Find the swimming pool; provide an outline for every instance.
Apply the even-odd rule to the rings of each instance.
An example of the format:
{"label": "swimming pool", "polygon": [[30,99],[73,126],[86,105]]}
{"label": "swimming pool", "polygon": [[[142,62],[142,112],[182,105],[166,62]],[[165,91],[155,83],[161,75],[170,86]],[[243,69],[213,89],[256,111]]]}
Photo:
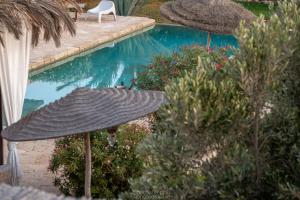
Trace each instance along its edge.
{"label": "swimming pool", "polygon": [[[87,54],[76,57],[60,65],[30,77],[30,79],[27,90],[23,113],[24,115],[39,107],[54,101],[64,96],[73,90],[78,87],[88,87],[92,88],[111,87],[118,85],[122,80],[128,87],[132,79],[138,76],[152,60],[154,56],[161,54],[170,54],[173,52],[178,51],[181,47],[195,44],[206,45],[207,39],[207,33],[202,31],[180,26],[158,25],[156,27],[148,31],[124,40],[105,48],[96,50]],[[231,45],[237,47],[237,40],[232,35],[221,35],[213,34],[211,37],[211,47],[219,47]]]}

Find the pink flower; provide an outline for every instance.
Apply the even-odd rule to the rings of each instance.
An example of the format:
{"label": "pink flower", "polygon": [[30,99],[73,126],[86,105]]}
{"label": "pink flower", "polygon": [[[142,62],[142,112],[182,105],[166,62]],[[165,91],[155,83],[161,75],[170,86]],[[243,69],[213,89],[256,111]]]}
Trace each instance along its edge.
{"label": "pink flower", "polygon": [[209,47],[207,47],[207,50],[210,54],[212,51],[213,50]]}
{"label": "pink flower", "polygon": [[218,63],[216,65],[216,70],[220,70],[223,66],[222,64]]}

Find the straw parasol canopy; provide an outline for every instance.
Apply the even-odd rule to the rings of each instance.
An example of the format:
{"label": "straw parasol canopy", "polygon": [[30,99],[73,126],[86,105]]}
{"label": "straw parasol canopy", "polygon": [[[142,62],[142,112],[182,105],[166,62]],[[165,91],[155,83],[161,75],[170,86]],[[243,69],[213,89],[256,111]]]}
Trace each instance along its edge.
{"label": "straw parasol canopy", "polygon": [[239,24],[241,20],[245,20],[247,24],[248,23],[255,19],[255,15],[238,4],[230,0],[177,0],[173,1],[167,2],[161,6],[160,10],[163,16],[174,22],[188,26],[211,32],[225,34],[232,34]]}
{"label": "straw parasol canopy", "polygon": [[27,141],[38,140],[62,137],[82,133],[109,128],[115,126],[131,121],[144,116],[157,110],[164,101],[164,92],[148,91],[137,91],[113,88],[101,89],[96,89],[80,88],[75,90],[68,95],[30,114],[22,119],[18,122],[3,130],[2,137],[10,141]]}
{"label": "straw parasol canopy", "polygon": [[165,97],[163,92],[153,91],[138,91],[114,88],[97,89],[78,88],[65,97],[34,112],[2,131],[2,137],[10,141],[27,141],[38,140],[62,137],[77,134],[84,133],[85,154],[85,196],[90,197],[91,193],[90,189],[91,179],[91,152],[89,131],[101,130],[114,127],[139,118],[156,111],[162,104],[166,103]]}
{"label": "straw parasol canopy", "polygon": [[55,194],[48,193],[31,187],[24,187],[26,186],[20,187],[12,186],[5,184],[1,183],[3,184],[0,184],[0,197],[4,197],[5,200],[41,200],[39,199],[46,200],[89,200],[86,198],[79,198],[67,197],[60,195],[59,196]]}

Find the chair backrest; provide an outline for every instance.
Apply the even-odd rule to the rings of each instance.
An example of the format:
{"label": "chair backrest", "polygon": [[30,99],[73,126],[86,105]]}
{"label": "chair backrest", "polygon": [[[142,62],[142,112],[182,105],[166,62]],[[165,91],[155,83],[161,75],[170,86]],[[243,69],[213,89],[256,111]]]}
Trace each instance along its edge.
{"label": "chair backrest", "polygon": [[103,9],[101,10],[106,10],[111,8],[115,5],[114,4],[112,1],[106,0],[102,0],[99,5],[99,8]]}

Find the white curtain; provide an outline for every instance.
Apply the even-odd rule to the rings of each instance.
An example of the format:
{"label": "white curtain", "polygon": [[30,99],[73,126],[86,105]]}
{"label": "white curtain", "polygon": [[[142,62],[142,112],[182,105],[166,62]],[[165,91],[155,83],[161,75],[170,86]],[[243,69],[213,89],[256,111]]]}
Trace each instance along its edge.
{"label": "white curtain", "polygon": [[[2,94],[3,106],[5,115],[8,125],[17,122],[21,117],[25,95],[27,85],[29,65],[29,60],[31,44],[31,33],[24,26],[23,36],[18,40],[11,34],[5,31],[2,35],[4,41],[4,45],[0,45],[0,83]],[[18,155],[16,147],[16,143],[12,142],[8,142],[8,148],[9,152],[7,161],[12,167],[12,179],[11,181],[13,185],[17,185],[21,176],[21,172]]]}

